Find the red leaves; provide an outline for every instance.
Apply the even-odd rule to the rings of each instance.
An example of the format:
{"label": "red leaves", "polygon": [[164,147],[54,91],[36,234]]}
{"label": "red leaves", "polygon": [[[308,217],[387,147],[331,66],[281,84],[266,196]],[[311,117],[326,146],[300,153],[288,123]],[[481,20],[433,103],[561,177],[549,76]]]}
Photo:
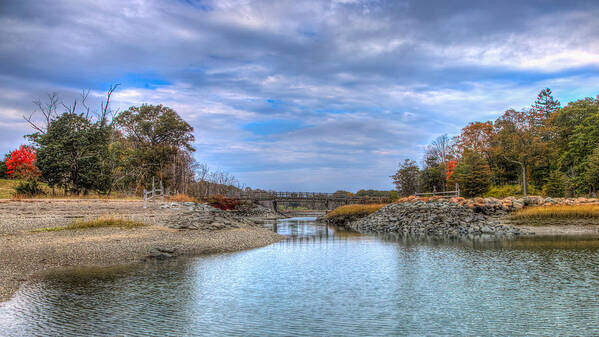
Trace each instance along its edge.
{"label": "red leaves", "polygon": [[35,150],[34,150],[29,147],[21,145],[20,148],[10,153],[6,160],[7,174],[17,178],[27,178],[27,179],[39,176],[41,171],[35,166],[36,154]]}
{"label": "red leaves", "polygon": [[453,174],[456,166],[457,166],[458,162],[457,160],[451,160],[447,162],[446,173],[446,181],[450,181],[449,180]]}

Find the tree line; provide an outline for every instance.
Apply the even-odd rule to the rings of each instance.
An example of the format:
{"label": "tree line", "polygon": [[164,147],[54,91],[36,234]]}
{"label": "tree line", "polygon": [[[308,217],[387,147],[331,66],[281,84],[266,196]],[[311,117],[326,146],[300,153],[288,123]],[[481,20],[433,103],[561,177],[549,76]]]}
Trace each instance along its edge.
{"label": "tree line", "polygon": [[570,102],[564,107],[554,98],[550,89],[546,88],[541,91],[532,105],[524,110],[509,109],[494,121],[472,122],[463,128],[460,134],[451,138],[446,135],[440,136],[427,146],[422,165],[418,165],[414,160],[407,159],[401,163],[397,172],[391,177],[400,195],[409,195],[419,192],[454,190],[456,182],[463,195],[468,197],[485,195],[502,197],[512,194],[541,194],[554,197],[573,196],[596,196],[596,191],[599,186],[599,98],[586,98]]}
{"label": "tree line", "polygon": [[[207,165],[196,162],[192,155],[195,150],[192,145],[194,140],[193,127],[174,110],[166,106],[146,104],[131,107],[123,111],[111,110],[110,99],[118,85],[114,85],[108,91],[105,98],[95,110],[88,105],[89,91],[85,91],[70,105],[61,102],[57,94],[49,94],[46,102],[35,101],[36,111],[25,118],[35,132],[26,136],[31,144],[9,153],[4,162],[0,162],[0,170],[4,173],[22,179],[23,183],[35,190],[37,181],[45,182],[52,190],[59,189],[69,195],[84,195],[93,192],[108,195],[116,191],[133,195],[151,186],[153,179],[160,181],[172,191],[193,194],[198,197],[206,197],[211,194],[226,193],[229,189],[239,189],[237,180],[230,174],[217,170],[211,170]],[[23,170],[18,174],[10,174],[5,164],[14,162],[13,157],[24,157],[28,153],[33,153],[36,171]],[[20,190],[27,192],[24,184]],[[28,193],[36,193],[39,189]]]}

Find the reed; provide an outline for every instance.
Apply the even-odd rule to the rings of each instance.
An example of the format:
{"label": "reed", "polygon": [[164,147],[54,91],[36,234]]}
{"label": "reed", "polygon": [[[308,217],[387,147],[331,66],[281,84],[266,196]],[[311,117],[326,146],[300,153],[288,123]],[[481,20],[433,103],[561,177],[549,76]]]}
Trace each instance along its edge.
{"label": "reed", "polygon": [[582,224],[580,223],[593,224],[599,222],[599,205],[593,204],[588,204],[584,205],[558,205],[546,206],[530,207],[519,210],[512,214],[511,219],[521,224],[539,225],[554,224]]}

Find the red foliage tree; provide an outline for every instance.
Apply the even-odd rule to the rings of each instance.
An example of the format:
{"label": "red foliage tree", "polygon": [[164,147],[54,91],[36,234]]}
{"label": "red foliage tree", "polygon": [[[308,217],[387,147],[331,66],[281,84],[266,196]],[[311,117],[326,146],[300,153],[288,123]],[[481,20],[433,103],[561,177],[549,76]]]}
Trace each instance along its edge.
{"label": "red foliage tree", "polygon": [[449,181],[454,172],[456,165],[457,167],[458,161],[456,160],[451,160],[447,162],[446,175],[446,181]]}
{"label": "red foliage tree", "polygon": [[7,158],[5,163],[7,167],[7,174],[14,177],[19,178],[31,179],[40,175],[39,169],[35,166],[36,154],[35,150],[34,150],[29,147],[21,145],[20,148],[10,153]]}

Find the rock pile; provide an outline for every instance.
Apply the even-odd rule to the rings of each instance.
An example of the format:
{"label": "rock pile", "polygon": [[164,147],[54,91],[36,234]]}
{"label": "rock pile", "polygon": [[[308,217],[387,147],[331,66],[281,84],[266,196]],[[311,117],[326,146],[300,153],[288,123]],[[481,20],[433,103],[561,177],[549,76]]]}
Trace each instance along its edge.
{"label": "rock pile", "polygon": [[252,226],[256,224],[253,222],[225,211],[215,208],[205,204],[189,202],[183,203],[168,203],[161,206],[162,209],[172,210],[172,215],[168,217],[165,221],[168,227],[181,230],[217,230],[231,228],[239,228],[245,226]]}
{"label": "rock pile", "polygon": [[256,204],[250,204],[248,205],[242,205],[237,209],[230,211],[233,214],[237,216],[246,217],[259,218],[272,219],[281,218],[285,215],[280,214],[269,208]]}
{"label": "rock pile", "polygon": [[[477,198],[467,199],[458,197],[447,200],[450,202],[458,205],[467,207],[479,212],[489,215],[501,215],[521,209],[528,206],[572,205],[589,204],[599,204],[599,199],[593,198],[554,198],[538,196],[529,196],[525,197],[508,197],[503,199],[491,198]],[[409,203],[421,201],[426,202],[433,200],[443,200],[439,197],[421,198],[411,196],[406,198],[402,198],[396,201],[396,203]]]}
{"label": "rock pile", "polygon": [[496,217],[491,216],[492,213],[505,212],[501,203],[490,203],[484,205],[484,209],[488,210],[488,214],[468,205],[442,199],[431,199],[426,201],[422,200],[412,200],[388,205],[362,219],[346,224],[346,227],[359,232],[377,232],[381,233],[392,232],[408,236],[439,236],[453,238],[461,237],[494,236],[512,236],[521,234],[514,226],[500,224]]}

